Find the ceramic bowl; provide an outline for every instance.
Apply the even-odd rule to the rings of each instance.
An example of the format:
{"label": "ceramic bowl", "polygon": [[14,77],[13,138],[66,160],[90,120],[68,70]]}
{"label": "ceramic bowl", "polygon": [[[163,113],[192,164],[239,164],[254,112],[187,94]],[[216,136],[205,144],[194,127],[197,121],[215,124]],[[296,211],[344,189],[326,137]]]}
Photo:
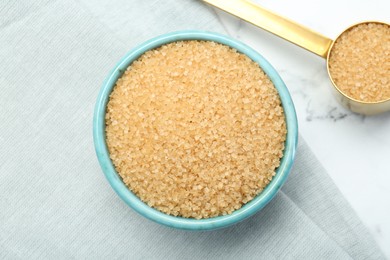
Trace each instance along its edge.
{"label": "ceramic bowl", "polygon": [[[147,41],[132,50],[124,56],[110,72],[103,85],[98,96],[94,113],[93,126],[93,134],[96,153],[102,169],[109,183],[123,201],[141,215],[160,224],[176,228],[190,230],[210,230],[225,227],[234,224],[243,220],[254,214],[264,207],[276,194],[286,180],[293,164],[296,150],[298,135],[298,129],[295,109],[289,93],[284,83],[274,68],[258,53],[248,46],[232,38],[216,33],[200,31],[181,31],[162,35]],[[147,205],[128,189],[116,171],[110,159],[105,136],[105,120],[106,108],[110,94],[117,80],[131,63],[147,51],[168,43],[185,40],[204,40],[217,42],[231,47],[246,55],[254,61],[258,63],[271,80],[276,88],[279,94],[285,114],[287,129],[287,135],[284,153],[280,165],[276,171],[276,175],[264,190],[252,200],[239,209],[228,215],[199,220],[190,218],[175,217],[161,212]]]}

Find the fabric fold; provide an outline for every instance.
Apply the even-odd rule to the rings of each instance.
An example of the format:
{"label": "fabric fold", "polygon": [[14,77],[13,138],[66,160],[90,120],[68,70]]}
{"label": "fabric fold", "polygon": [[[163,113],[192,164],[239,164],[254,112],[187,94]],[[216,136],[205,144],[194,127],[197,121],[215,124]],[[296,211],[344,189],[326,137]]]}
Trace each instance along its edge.
{"label": "fabric fold", "polygon": [[78,258],[197,259],[209,258],[232,259],[383,259],[383,254],[301,137],[294,169],[282,190],[270,204],[253,217],[232,227],[210,232],[191,232],[172,229],[154,223],[138,215],[122,202],[106,181],[95,156],[92,137],[92,117],[95,100],[104,78],[119,59],[129,50],[147,39],[166,32],[184,29],[199,29],[226,33],[213,12],[199,1],[190,0],[180,1],[173,0],[161,1],[114,0],[109,2],[79,0],[81,1],[38,1],[33,4],[29,1],[20,1],[16,4],[0,5],[0,63],[0,84],[2,88],[0,118],[3,124],[0,130],[0,233],[0,258],[57,259]]}

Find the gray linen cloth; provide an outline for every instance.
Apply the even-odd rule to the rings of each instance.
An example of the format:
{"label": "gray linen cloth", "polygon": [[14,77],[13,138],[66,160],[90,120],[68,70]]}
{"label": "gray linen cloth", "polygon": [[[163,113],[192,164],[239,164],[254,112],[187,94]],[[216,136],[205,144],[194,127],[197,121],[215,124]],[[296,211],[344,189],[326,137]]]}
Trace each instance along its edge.
{"label": "gray linen cloth", "polygon": [[226,33],[213,12],[199,1],[177,0],[48,1],[9,1],[0,3],[0,184],[0,259],[116,259],[120,258],[139,259],[383,259],[382,255],[372,238],[301,138],[295,165],[287,183],[272,202],[255,216],[232,227],[210,232],[192,232],[177,230],[158,225],[138,215],[121,201],[106,181],[95,156],[92,137],[92,117],[95,100],[104,78],[117,61],[130,49],[148,38],[170,31],[181,29],[201,29]]}

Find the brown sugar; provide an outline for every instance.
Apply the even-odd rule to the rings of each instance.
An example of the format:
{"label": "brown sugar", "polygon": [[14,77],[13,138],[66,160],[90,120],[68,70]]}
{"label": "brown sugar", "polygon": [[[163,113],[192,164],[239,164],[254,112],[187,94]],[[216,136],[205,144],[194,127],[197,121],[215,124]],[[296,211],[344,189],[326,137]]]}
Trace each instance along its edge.
{"label": "brown sugar", "polygon": [[329,71],[332,78],[337,87],[345,94],[350,97],[357,100],[367,102],[377,102],[390,99],[390,29],[389,25],[371,22],[355,26],[343,33],[335,42],[329,57]]}
{"label": "brown sugar", "polygon": [[116,169],[129,189],[150,206],[170,215],[201,219],[229,214],[251,200],[266,187],[273,177],[283,155],[286,127],[284,113],[278,93],[270,80],[258,65],[246,56],[227,46],[209,41],[181,41],[168,44],[145,53],[130,65],[114,87],[107,106],[106,123],[106,137],[111,159]]}

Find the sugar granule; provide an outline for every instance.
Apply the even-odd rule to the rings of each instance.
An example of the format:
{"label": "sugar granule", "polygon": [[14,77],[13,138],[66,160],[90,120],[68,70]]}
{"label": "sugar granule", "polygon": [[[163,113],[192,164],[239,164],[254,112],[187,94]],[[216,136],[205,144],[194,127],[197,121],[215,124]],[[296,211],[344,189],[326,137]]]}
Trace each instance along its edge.
{"label": "sugar granule", "polygon": [[343,33],[335,42],[329,57],[329,71],[332,78],[337,87],[345,94],[350,97],[357,100],[367,102],[377,102],[390,99],[390,29],[389,25],[372,22],[357,25]]}
{"label": "sugar granule", "polygon": [[227,46],[209,41],[181,41],[171,43],[145,53],[130,65],[117,82],[112,92],[107,106],[106,121],[106,136],[111,160],[126,185],[143,201],[152,207],[171,215],[197,219],[229,214],[251,200],[264,189],[272,179],[283,155],[284,143],[287,133],[283,108],[277,91],[270,80],[258,65],[246,56]]}

